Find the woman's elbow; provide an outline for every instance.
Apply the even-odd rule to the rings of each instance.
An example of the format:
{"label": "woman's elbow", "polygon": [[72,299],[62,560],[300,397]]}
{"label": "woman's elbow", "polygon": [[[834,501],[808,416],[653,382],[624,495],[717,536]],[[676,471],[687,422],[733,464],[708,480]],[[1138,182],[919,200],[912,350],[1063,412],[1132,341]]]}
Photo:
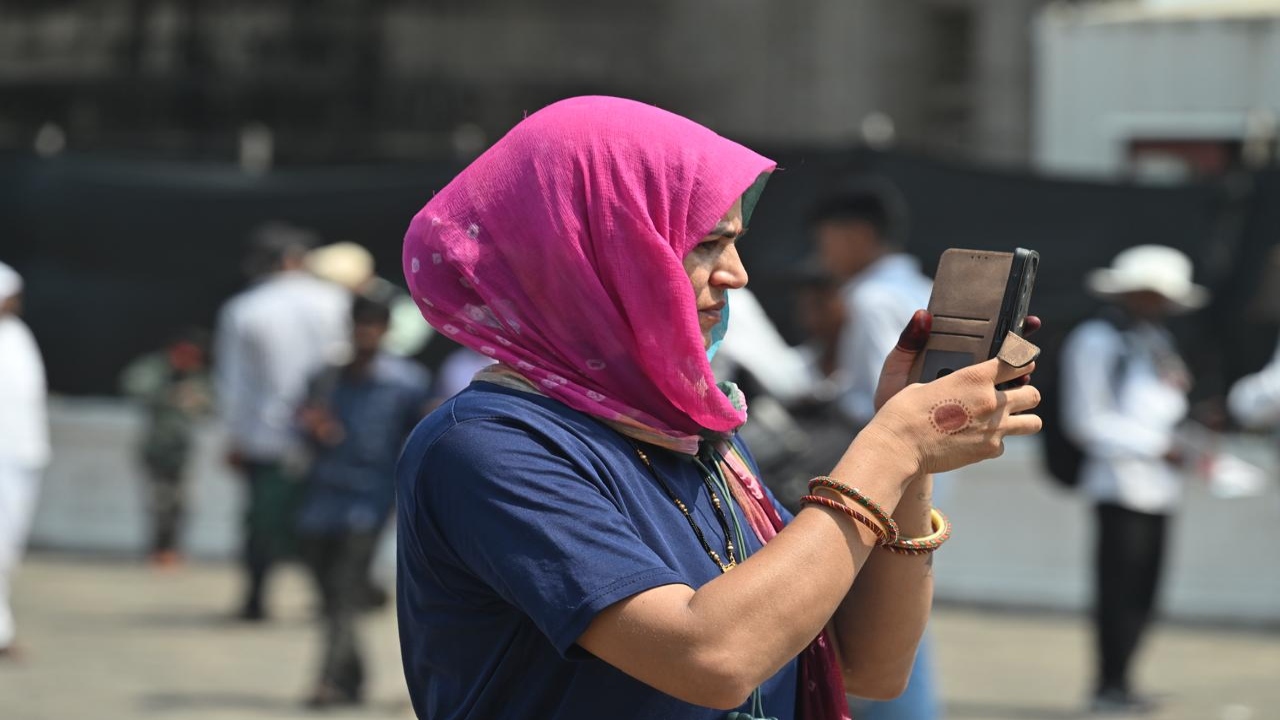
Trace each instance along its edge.
{"label": "woman's elbow", "polygon": [[693,675],[701,680],[696,686],[689,689],[681,699],[694,704],[720,710],[733,710],[739,708],[750,698],[751,694],[760,682],[743,667],[741,662],[733,662],[731,658],[718,658],[706,657],[695,661]]}

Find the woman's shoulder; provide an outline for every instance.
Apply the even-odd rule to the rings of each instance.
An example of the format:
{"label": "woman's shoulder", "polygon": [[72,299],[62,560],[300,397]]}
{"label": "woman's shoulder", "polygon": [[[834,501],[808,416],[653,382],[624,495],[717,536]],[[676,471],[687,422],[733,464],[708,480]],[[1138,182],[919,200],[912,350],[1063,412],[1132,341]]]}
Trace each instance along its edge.
{"label": "woman's shoulder", "polygon": [[512,450],[540,448],[549,453],[569,456],[611,448],[617,444],[616,433],[599,422],[551,398],[483,382],[474,382],[471,386],[449,399],[426,418],[414,431],[405,450],[405,458],[417,457],[421,459],[430,454],[499,454]]}
{"label": "woman's shoulder", "polygon": [[416,427],[404,447],[397,468],[397,487],[404,506],[466,507],[515,493],[550,498],[565,493],[581,493],[591,488],[603,489],[625,461],[626,442],[608,427],[549,398],[483,383],[477,383],[445,402]]}

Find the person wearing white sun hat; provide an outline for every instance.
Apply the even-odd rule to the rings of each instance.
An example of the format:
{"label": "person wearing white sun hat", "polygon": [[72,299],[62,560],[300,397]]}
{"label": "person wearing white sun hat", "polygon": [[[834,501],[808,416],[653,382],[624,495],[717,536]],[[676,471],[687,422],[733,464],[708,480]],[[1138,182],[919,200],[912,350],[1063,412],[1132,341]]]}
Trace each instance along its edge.
{"label": "person wearing white sun hat", "polygon": [[1209,301],[1209,291],[1193,282],[1193,262],[1180,251],[1164,246],[1142,245],[1119,252],[1109,267],[1092,270],[1086,277],[1086,289],[1109,304],[1099,317],[1082,323],[1065,338],[1061,357],[1062,421],[1065,434],[1085,451],[1080,486],[1096,506],[1094,614],[1098,667],[1092,710],[1103,714],[1153,711],[1154,703],[1132,691],[1129,681],[1131,661],[1153,614],[1166,542],[1168,520],[1181,498],[1180,453],[1175,437],[1177,427],[1186,418],[1191,377],[1164,322],[1168,317],[1202,308]]}
{"label": "person wearing white sun hat", "polygon": [[1192,282],[1193,267],[1189,258],[1177,249],[1156,245],[1141,245],[1123,251],[1115,257],[1111,267],[1095,269],[1088,274],[1086,281],[1087,287],[1094,294],[1105,299],[1112,299],[1136,293],[1155,293],[1165,299],[1170,315],[1199,309],[1208,303],[1209,293],[1206,288]]}

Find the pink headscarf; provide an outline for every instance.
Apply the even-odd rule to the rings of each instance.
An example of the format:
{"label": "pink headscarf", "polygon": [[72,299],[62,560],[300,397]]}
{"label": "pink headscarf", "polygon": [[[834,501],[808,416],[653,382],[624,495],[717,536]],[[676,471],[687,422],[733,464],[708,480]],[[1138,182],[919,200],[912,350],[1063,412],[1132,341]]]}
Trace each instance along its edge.
{"label": "pink headscarf", "polygon": [[526,118],[443,189],[413,219],[404,245],[404,267],[410,290],[429,322],[455,340],[515,368],[546,394],[577,410],[612,422],[649,428],[675,439],[732,431],[746,419],[718,388],[704,351],[693,291],[681,261],[758,178],[776,167],[773,162],[683,117],[635,101],[606,97],[579,97],[555,103]]}

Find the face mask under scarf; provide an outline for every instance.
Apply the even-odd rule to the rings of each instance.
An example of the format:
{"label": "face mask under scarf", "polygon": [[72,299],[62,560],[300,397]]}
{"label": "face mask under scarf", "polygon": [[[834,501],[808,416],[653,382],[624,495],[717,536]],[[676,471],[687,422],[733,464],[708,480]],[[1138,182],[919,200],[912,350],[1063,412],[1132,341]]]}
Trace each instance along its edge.
{"label": "face mask under scarf", "polygon": [[730,293],[726,291],[724,298],[725,305],[722,310],[720,321],[711,329],[711,342],[706,351],[706,357],[709,362],[713,359],[728,329],[730,313]]}

